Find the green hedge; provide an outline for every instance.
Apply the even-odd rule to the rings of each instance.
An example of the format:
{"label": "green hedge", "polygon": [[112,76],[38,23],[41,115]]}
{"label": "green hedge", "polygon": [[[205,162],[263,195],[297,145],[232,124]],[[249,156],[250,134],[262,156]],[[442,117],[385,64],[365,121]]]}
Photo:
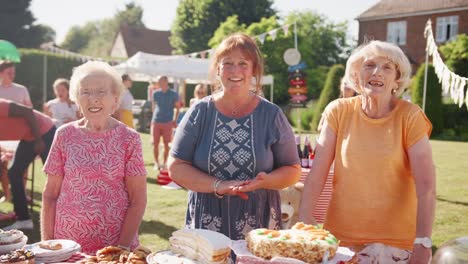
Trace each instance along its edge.
{"label": "green hedge", "polygon": [[311,129],[316,130],[319,124],[321,117],[322,113],[327,105],[332,101],[339,97],[340,88],[340,81],[343,76],[345,71],[344,66],[340,64],[336,64],[331,67],[329,72],[328,72],[324,87],[322,91],[317,105],[314,112],[311,124]]}
{"label": "green hedge", "polygon": [[[83,63],[77,60],[52,53],[39,50],[21,49],[21,63],[16,65],[16,75],[15,82],[23,85],[28,88],[33,104],[36,109],[42,110],[43,100],[43,86],[44,72],[46,72],[46,80],[47,78],[46,86],[47,100],[55,98],[52,86],[53,82],[58,78],[70,78],[73,68]],[[44,64],[45,56],[47,59],[47,70],[44,69]]]}
{"label": "green hedge", "polygon": [[[434,66],[430,64],[428,66],[426,97],[425,112],[427,116],[432,123],[433,127],[433,135],[437,135],[442,133],[444,126],[442,112],[442,89],[437,77],[435,73]],[[414,78],[414,81],[412,85],[412,102],[422,107],[423,97],[424,82],[425,64],[422,64],[419,68]]]}

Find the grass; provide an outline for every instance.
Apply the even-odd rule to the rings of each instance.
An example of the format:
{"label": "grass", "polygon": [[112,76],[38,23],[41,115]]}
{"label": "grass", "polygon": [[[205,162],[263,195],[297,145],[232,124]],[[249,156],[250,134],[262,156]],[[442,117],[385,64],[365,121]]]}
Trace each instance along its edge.
{"label": "grass", "polygon": [[[436,141],[431,141],[437,174],[437,203],[436,216],[433,231],[434,248],[438,247],[444,242],[454,238],[468,235],[468,178],[466,174],[468,170],[468,163],[464,161],[468,155],[468,143],[462,142]],[[152,169],[152,151],[148,134],[141,134],[142,138],[145,163],[148,171],[148,203],[143,221],[140,230],[140,242],[154,251],[168,249],[168,239],[172,232],[183,227],[185,216],[187,193],[183,190],[165,190],[155,183],[156,174]],[[41,171],[42,165],[39,159],[36,163],[35,190],[34,194],[35,204],[33,218],[36,229],[25,234],[30,238],[29,243],[40,241],[39,226],[38,222],[41,202],[41,194],[46,176]],[[12,211],[12,203],[2,203],[0,207],[0,211]],[[0,227],[4,227],[12,222],[0,222]]]}

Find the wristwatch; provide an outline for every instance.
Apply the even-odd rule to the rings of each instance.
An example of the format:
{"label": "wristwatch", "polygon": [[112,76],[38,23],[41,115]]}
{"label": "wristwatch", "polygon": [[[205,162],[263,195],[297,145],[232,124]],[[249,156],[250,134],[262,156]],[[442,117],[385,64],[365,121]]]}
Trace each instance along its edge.
{"label": "wristwatch", "polygon": [[427,237],[424,237],[420,238],[415,238],[414,243],[415,244],[420,244],[424,247],[427,248],[431,248],[432,246],[432,242],[431,238]]}

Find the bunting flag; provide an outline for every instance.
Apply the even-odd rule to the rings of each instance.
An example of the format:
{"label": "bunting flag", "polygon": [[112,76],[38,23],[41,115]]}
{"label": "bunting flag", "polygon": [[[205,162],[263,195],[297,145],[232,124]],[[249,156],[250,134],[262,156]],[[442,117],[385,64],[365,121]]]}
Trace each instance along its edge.
{"label": "bunting flag", "polygon": [[468,78],[460,76],[454,73],[446,66],[441,57],[438,51],[438,48],[435,41],[432,30],[432,24],[430,20],[427,21],[425,29],[424,34],[427,40],[426,49],[429,56],[432,56],[432,62],[437,76],[442,86],[443,95],[448,96],[461,108],[464,102],[468,109],[468,94],[465,94],[465,87],[467,83]]}
{"label": "bunting flag", "polygon": [[[276,39],[279,28],[283,30],[285,37],[286,35],[287,37],[289,28],[292,24],[285,24],[280,27],[276,28],[264,33],[254,36],[255,39],[256,37],[263,46],[264,43],[267,35],[270,36],[273,41]],[[209,58],[214,53],[214,49],[209,49],[205,50],[187,54],[183,55],[190,58],[198,58],[196,57],[205,58]]]}
{"label": "bunting flag", "polygon": [[89,55],[84,55],[66,50],[62,49],[57,46],[52,42],[48,42],[41,45],[41,49],[54,53],[62,55],[66,57],[72,58],[84,63],[85,62],[93,60],[102,61],[109,63],[111,65],[115,65],[119,63],[120,61],[116,59],[112,60],[109,60],[97,57],[87,56]]}

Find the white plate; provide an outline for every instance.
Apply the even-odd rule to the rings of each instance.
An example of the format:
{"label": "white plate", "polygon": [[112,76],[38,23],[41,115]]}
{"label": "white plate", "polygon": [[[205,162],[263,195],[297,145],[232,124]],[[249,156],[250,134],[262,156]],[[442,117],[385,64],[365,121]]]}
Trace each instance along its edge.
{"label": "white plate", "polygon": [[187,258],[178,254],[176,254],[169,250],[164,250],[166,251],[161,251],[152,253],[147,256],[146,260],[148,264],[165,263],[171,263],[190,264],[197,264],[199,263],[195,261]]}
{"label": "white plate", "polygon": [[[76,242],[72,240],[60,239],[55,239],[57,240],[52,240],[42,241],[28,246],[27,249],[28,249],[34,252],[36,256],[36,258],[42,258],[59,256],[61,255],[68,254],[71,252],[75,253],[77,248],[81,249],[81,246]],[[52,243],[54,244],[59,243],[62,245],[62,249],[56,250],[51,250],[42,248],[38,245],[43,242],[47,242]]]}
{"label": "white plate", "polygon": [[43,257],[37,257],[36,255],[36,263],[48,263],[61,262],[69,259],[77,252],[81,251],[81,246],[78,245],[78,247],[69,252],[59,255]]}
{"label": "white plate", "polygon": [[23,235],[21,241],[17,243],[13,244],[4,245],[0,245],[0,254],[6,254],[17,249],[21,249],[22,247],[26,245],[28,238],[26,235]]}

